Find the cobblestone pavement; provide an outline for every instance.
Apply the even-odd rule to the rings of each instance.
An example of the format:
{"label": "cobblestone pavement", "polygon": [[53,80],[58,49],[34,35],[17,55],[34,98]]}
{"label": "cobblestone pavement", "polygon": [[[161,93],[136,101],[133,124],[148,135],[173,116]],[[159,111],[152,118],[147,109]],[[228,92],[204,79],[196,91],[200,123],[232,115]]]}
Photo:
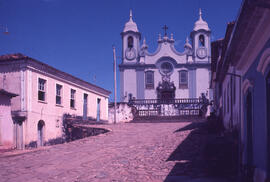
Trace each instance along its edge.
{"label": "cobblestone pavement", "polygon": [[64,144],[46,147],[36,150],[32,150],[25,153],[16,153],[9,155],[0,154],[0,182],[31,182],[54,181],[77,182],[104,182],[119,181],[141,182],[178,181],[189,182],[193,181],[200,182],[214,182],[213,180],[201,179],[191,179],[187,177],[175,177],[167,178],[177,161],[167,160],[180,143],[182,143],[192,130],[187,130],[180,132],[174,132],[179,129],[186,126],[191,123],[156,123],[154,124],[148,123],[107,125],[99,126],[111,130],[111,132],[97,136],[87,138]]}

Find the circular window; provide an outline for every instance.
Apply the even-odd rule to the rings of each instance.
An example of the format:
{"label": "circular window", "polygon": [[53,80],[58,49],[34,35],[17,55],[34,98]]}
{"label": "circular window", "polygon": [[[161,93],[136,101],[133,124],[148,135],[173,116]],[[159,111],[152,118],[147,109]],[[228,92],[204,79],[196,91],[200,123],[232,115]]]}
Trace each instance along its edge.
{"label": "circular window", "polygon": [[161,73],[165,74],[166,75],[171,74],[173,70],[173,65],[169,62],[163,62],[160,67]]}

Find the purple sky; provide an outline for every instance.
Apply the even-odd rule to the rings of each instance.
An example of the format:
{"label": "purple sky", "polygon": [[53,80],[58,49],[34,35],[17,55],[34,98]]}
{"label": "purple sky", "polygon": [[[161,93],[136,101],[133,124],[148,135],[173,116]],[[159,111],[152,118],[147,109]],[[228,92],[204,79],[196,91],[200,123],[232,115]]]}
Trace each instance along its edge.
{"label": "purple sky", "polygon": [[[113,67],[112,44],[116,46],[117,56],[121,57],[121,38],[120,33],[123,29],[124,25],[129,19],[129,9],[133,8],[133,19],[137,24],[139,30],[149,46],[149,51],[152,52],[157,48],[157,42],[158,34],[163,32],[162,27],[165,23],[169,28],[168,33],[173,33],[176,41],[176,48],[181,51],[186,38],[192,30],[195,22],[198,18],[198,10],[201,6],[203,14],[203,19],[207,21],[212,32],[212,40],[221,39],[224,35],[227,23],[236,19],[241,4],[241,0],[227,0],[225,1],[215,0],[129,0],[0,0],[0,25],[4,26],[8,25],[10,35],[0,34],[0,55],[19,52],[87,81],[96,84],[113,92]],[[114,95],[111,95],[111,101]]]}

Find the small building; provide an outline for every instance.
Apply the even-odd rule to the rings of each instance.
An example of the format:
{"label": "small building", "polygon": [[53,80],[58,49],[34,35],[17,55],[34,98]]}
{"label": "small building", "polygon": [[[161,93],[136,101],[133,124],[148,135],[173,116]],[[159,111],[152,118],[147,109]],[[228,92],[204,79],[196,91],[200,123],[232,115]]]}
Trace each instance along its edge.
{"label": "small building", "polygon": [[[181,52],[176,49],[173,34],[168,35],[167,31],[168,27],[164,25],[164,36],[160,34],[157,40],[157,50],[154,52],[148,52],[148,46],[145,39],[141,42],[141,34],[136,24],[133,20],[132,12],[130,12],[129,21],[125,24],[122,34],[121,32],[122,42],[122,62],[119,66],[120,74],[120,100],[123,102],[127,102],[131,99],[160,99],[164,100],[180,98],[198,98],[203,94],[209,97],[210,93],[209,87],[210,77],[211,53],[211,46],[210,39],[212,34],[207,22],[203,20],[201,11],[200,9],[198,19],[195,23],[190,35],[186,38],[186,42],[183,46],[185,51]],[[190,37],[191,42],[188,41]]]}
{"label": "small building", "polygon": [[14,143],[13,138],[14,140],[13,131],[13,122],[11,114],[11,100],[14,96],[15,97],[19,95],[5,91],[7,90],[1,89],[0,90],[0,146],[10,147],[12,148],[14,147]]}
{"label": "small building", "polygon": [[213,73],[211,85],[214,90],[215,107],[223,120],[225,128],[229,130],[236,130],[239,135],[239,155],[243,181],[263,182],[270,181],[270,22],[270,4],[269,0],[243,0],[236,22],[228,25],[226,35],[222,41],[219,40],[212,43],[212,53],[213,57],[212,64]]}
{"label": "small building", "polygon": [[90,118],[99,121],[99,120],[108,121],[108,99],[110,91],[104,89],[75,77],[69,74],[56,69],[48,65],[34,59],[21,54],[8,55],[0,56],[0,82],[8,92],[16,93],[18,96],[11,99],[11,108],[14,125],[14,141],[17,148],[23,148],[26,146],[41,146],[47,143],[56,143],[62,139],[63,135],[62,127],[63,117],[66,114],[76,116],[80,116],[86,120]]}

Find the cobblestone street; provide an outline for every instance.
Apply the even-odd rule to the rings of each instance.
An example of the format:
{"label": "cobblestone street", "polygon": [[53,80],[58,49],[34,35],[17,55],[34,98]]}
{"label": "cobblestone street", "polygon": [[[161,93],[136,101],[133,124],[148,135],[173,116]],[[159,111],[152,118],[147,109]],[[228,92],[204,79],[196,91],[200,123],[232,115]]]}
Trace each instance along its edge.
{"label": "cobblestone street", "polygon": [[179,145],[188,137],[192,129],[187,129],[180,132],[174,132],[190,124],[189,122],[181,123],[137,123],[110,125],[96,125],[93,127],[103,127],[112,131],[104,134],[79,140],[69,143],[52,146],[44,147],[40,149],[31,150],[22,154],[14,152],[8,155],[5,153],[0,154],[0,182],[24,182],[28,181],[39,182],[43,181],[90,182],[102,181],[106,182],[115,181],[145,182],[152,181],[158,182],[164,181],[205,182],[203,181],[211,182],[215,181],[222,182],[226,180],[205,180],[198,178],[192,180],[186,176],[179,177],[175,177],[172,172],[175,167],[176,163],[184,163],[186,160],[170,160],[171,156],[176,150]]}

